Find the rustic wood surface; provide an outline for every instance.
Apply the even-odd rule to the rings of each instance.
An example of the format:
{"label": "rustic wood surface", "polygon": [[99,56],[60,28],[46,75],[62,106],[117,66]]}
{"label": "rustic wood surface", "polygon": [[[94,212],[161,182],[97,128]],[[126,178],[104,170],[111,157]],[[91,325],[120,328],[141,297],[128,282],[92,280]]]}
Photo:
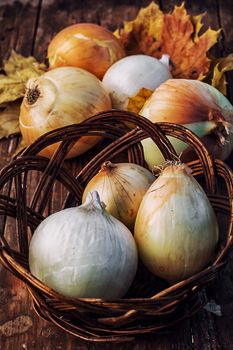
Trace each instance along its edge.
{"label": "rustic wood surface", "polygon": [[[141,336],[133,343],[117,345],[101,345],[84,343],[40,319],[34,312],[27,289],[22,283],[0,266],[0,349],[9,350],[18,350],[22,349],[33,350],[52,350],[59,349],[98,350],[117,349],[128,350],[193,349],[200,350],[233,349],[233,255],[229,263],[215,282],[210,285],[206,291],[206,296],[209,301],[214,300],[221,308],[222,316],[218,316],[204,309],[189,320],[178,326],[171,333],[151,336]],[[151,1],[115,0],[86,1],[76,0],[0,0],[0,60],[7,58],[12,48],[24,55],[32,54],[40,60],[44,60],[48,43],[57,32],[66,26],[78,22],[92,22],[99,23],[113,30],[124,19],[132,19],[136,14],[139,7],[148,5]],[[205,26],[211,25],[215,29],[222,27],[221,41],[214,49],[215,55],[224,55],[233,51],[233,5],[232,0],[203,0],[197,1],[187,0],[186,5],[191,14],[207,12],[205,19]],[[18,143],[18,137],[0,141],[0,167],[9,162]],[[159,4],[163,10],[168,11],[172,9],[175,4],[180,4],[182,1],[170,0],[160,0]],[[231,72],[228,76],[228,95],[233,103],[233,76]],[[61,195],[58,187],[52,205],[58,208]],[[227,162],[232,165],[232,155]],[[32,185],[36,183],[36,179],[32,179]]]}

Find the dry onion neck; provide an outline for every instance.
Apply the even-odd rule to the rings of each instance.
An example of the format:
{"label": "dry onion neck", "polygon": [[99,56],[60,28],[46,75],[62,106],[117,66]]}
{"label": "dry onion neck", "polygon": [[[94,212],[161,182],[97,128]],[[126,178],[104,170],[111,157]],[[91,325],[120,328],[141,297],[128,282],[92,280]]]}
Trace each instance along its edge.
{"label": "dry onion neck", "polygon": [[92,191],[94,192],[89,192],[86,199],[85,203],[83,205],[84,208],[88,210],[100,210],[100,211],[104,210],[106,206],[100,199],[100,197],[97,191]]}
{"label": "dry onion neck", "polygon": [[37,85],[31,88],[28,88],[26,91],[26,95],[25,97],[28,105],[32,105],[36,103],[36,102],[40,96],[41,94],[38,86]]}
{"label": "dry onion neck", "polygon": [[105,161],[101,166],[101,170],[100,168],[99,172],[104,172],[102,171],[106,172],[110,172],[115,168],[118,166],[110,161]]}
{"label": "dry onion neck", "polygon": [[[156,166],[153,167],[152,172],[155,176],[158,176],[169,168],[169,172],[171,170],[177,170],[185,172],[186,174],[190,174],[192,173],[192,169],[182,162],[178,156],[178,160],[168,160],[164,163],[160,165]],[[181,155],[180,156],[181,158]]]}
{"label": "dry onion neck", "polygon": [[216,137],[218,142],[223,145],[227,142],[230,142],[227,139],[227,138],[232,131],[232,125],[228,122],[226,122],[222,121],[218,123],[216,127],[212,132]]}

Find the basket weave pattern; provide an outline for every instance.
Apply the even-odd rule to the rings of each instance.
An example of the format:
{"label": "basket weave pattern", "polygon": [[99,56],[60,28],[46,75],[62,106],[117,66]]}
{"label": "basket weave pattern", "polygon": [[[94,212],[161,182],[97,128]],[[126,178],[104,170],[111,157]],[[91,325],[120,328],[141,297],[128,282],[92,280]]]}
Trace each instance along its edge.
{"label": "basket weave pattern", "polygon": [[[131,340],[138,334],[154,332],[169,328],[181,320],[190,316],[202,307],[200,292],[205,285],[213,279],[227,261],[228,254],[233,244],[232,233],[233,211],[233,176],[229,167],[221,161],[212,159],[198,137],[182,126],[169,123],[159,123],[155,125],[146,119],[132,113],[116,111],[109,111],[92,117],[80,124],[68,126],[49,133],[41,137],[0,172],[0,210],[1,220],[0,243],[0,261],[9,270],[26,283],[36,311],[41,317],[55,324],[66,331],[84,340],[99,342],[122,342]],[[127,161],[146,166],[140,141],[149,136],[157,144],[165,159],[176,160],[177,156],[167,136],[173,136],[188,143],[196,151],[198,159],[189,163],[195,177],[203,180],[203,186],[218,216],[224,215],[227,219],[227,227],[220,227],[220,243],[215,256],[207,268],[191,277],[172,286],[167,285],[157,280],[140,264],[136,278],[125,298],[112,300],[94,299],[73,299],[64,297],[50,289],[30,274],[28,263],[28,248],[31,234],[49,212],[49,206],[55,183],[59,183],[66,191],[66,196],[60,209],[81,204],[83,190],[88,181],[96,174],[103,162],[127,153]],[[65,157],[74,143],[84,135],[99,135],[108,140],[108,145],[103,148],[88,162],[84,162],[80,171],[74,175],[67,169]],[[43,148],[55,142],[60,142],[58,149],[50,160],[38,155]],[[30,175],[32,171],[40,173],[40,179],[35,187],[33,195],[28,198],[27,189],[30,179]],[[7,221],[10,217],[15,223],[15,230],[10,234],[18,242],[16,246],[9,244],[7,237]],[[224,182],[225,193],[218,193],[218,181]]]}

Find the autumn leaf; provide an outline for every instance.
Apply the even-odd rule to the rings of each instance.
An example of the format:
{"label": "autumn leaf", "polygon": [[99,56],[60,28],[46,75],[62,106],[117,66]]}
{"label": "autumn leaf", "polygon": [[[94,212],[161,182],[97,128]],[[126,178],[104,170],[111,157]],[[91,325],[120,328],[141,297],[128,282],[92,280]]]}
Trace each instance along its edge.
{"label": "autumn leaf", "polygon": [[213,86],[216,88],[225,95],[227,94],[227,88],[226,90],[227,84],[225,74],[225,72],[232,70],[233,70],[233,54],[229,54],[228,56],[217,59],[216,58],[216,63],[213,69],[213,74],[211,84]]}
{"label": "autumn leaf", "polygon": [[20,133],[19,124],[19,120],[20,102],[16,102],[12,103],[4,109],[5,110],[0,111],[0,139],[10,136],[10,135]]}
{"label": "autumn leaf", "polygon": [[45,64],[39,64],[34,57],[30,56],[28,57],[24,57],[20,55],[13,51],[12,52],[8,60],[4,62],[3,70],[5,74],[0,74],[0,105],[16,100],[24,95],[25,91],[25,85],[28,80],[33,77],[39,76],[45,72]]}
{"label": "autumn leaf", "polygon": [[23,97],[25,91],[25,87],[24,83],[20,80],[13,78],[8,77],[4,75],[0,75],[0,105],[13,101],[17,100],[18,98]]}
{"label": "autumn leaf", "polygon": [[142,108],[146,101],[151,95],[153,92],[152,90],[144,88],[143,88],[139,90],[139,91],[136,95],[130,98],[129,99],[128,103],[127,110],[138,114],[139,112]]}
{"label": "autumn leaf", "polygon": [[124,46],[127,54],[134,54],[143,53],[157,58],[161,58],[163,54],[168,54],[173,64],[171,72],[174,78],[199,79],[203,79],[208,72],[210,65],[210,60],[207,55],[208,51],[217,41],[220,31],[213,30],[210,28],[200,35],[200,30],[203,25],[202,21],[204,14],[196,16],[192,16],[188,14],[185,8],[184,3],[179,6],[175,6],[173,12],[165,14],[160,10],[158,5],[152,2],[149,6],[140,10],[134,21],[125,21],[122,29],[118,29],[114,34],[118,37]]}
{"label": "autumn leaf", "polygon": [[119,38],[126,50],[127,55],[135,54],[140,53],[145,53],[151,56],[159,47],[163,24],[163,18],[164,16],[162,11],[160,11],[159,6],[153,2],[149,6],[140,10],[135,20],[131,21],[124,21],[124,29],[118,29],[113,33]]}

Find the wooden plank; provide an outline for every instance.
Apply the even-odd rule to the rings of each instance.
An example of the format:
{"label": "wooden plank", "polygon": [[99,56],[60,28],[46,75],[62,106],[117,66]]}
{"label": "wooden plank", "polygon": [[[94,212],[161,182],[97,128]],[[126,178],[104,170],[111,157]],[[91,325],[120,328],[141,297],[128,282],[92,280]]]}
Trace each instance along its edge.
{"label": "wooden plank", "polygon": [[32,45],[34,38],[37,18],[38,12],[38,7],[41,0],[25,0],[14,2],[14,3],[10,0],[4,0],[0,2],[0,23],[1,27],[0,36],[0,60],[6,59],[9,55],[12,49],[14,49],[24,55],[30,55],[32,50]]}
{"label": "wooden plank", "polygon": [[232,18],[233,12],[232,5],[232,1],[230,0],[218,0],[219,14],[219,21],[221,26],[223,30],[224,40],[224,44],[225,52],[226,54],[231,53],[232,53],[233,43],[233,35]]}
{"label": "wooden plank", "polygon": [[[32,45],[34,38],[36,23],[37,20],[39,0],[25,0],[21,2],[14,3],[12,7],[12,0],[5,0],[0,2],[0,67],[2,64],[3,60],[8,58],[12,49],[26,56],[30,55],[32,50]],[[0,151],[1,157],[4,163],[8,163],[13,155],[18,142],[16,137],[0,141]]]}
{"label": "wooden plank", "polygon": [[[25,285],[1,267],[0,270],[0,348],[10,350],[31,348],[29,349],[34,349],[36,344],[33,340],[35,333],[32,326],[34,317],[36,319],[34,311],[32,311],[31,303]],[[0,54],[1,62],[8,57],[12,49],[26,56],[31,54],[37,21],[39,0],[26,0],[13,3],[12,1],[0,1],[0,22],[1,26],[0,37]],[[0,154],[5,163],[9,162],[15,150],[18,141],[16,137],[7,140],[0,140]],[[31,333],[31,345],[28,344],[28,334]],[[46,325],[42,328],[46,329]]]}

